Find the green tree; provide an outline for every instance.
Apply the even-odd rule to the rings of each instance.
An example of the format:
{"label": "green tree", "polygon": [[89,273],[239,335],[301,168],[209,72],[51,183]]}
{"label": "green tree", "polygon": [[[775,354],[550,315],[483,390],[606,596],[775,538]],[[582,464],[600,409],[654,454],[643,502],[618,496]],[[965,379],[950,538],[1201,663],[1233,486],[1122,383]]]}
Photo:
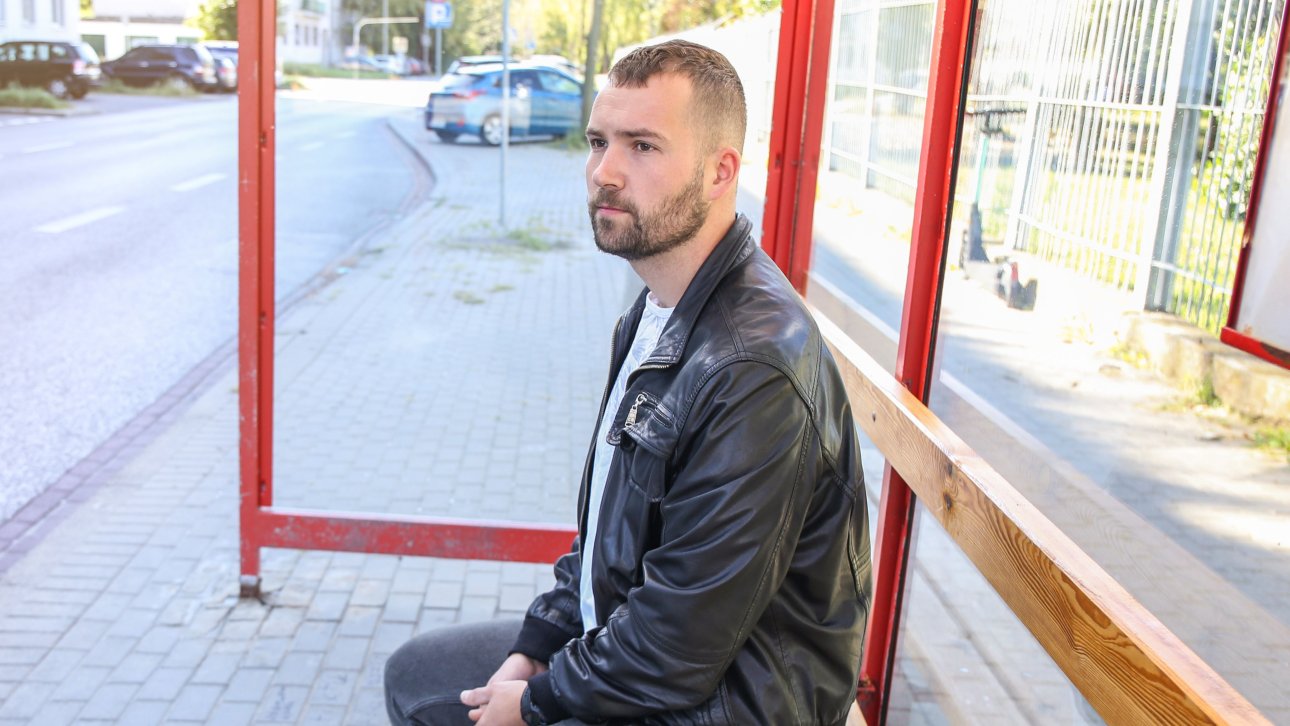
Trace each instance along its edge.
{"label": "green tree", "polygon": [[199,13],[195,21],[196,26],[202,31],[205,39],[212,40],[237,40],[238,35],[237,16],[237,0],[208,0],[199,7]]}

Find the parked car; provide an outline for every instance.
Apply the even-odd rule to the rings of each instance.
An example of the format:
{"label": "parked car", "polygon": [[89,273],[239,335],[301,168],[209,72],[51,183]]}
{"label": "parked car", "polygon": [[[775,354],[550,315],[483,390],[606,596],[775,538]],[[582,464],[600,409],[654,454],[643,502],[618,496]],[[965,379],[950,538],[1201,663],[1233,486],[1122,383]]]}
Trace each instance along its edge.
{"label": "parked car", "polygon": [[14,83],[23,86],[44,88],[58,98],[82,98],[94,87],[100,84],[101,71],[99,59],[94,49],[85,43],[54,41],[28,41],[18,40],[0,44],[0,89]]}
{"label": "parked car", "polygon": [[[220,70],[217,66],[217,75],[220,79],[221,88],[225,90],[237,90],[237,70],[239,58],[239,47],[237,41],[215,40],[201,43],[218,63],[222,59],[231,61],[233,68],[231,88],[227,87],[227,82],[221,74]],[[285,85],[284,63],[280,53],[276,56],[275,79],[275,87],[281,87]]]}
{"label": "parked car", "polygon": [[157,84],[168,84],[188,87],[201,91],[216,91],[220,84],[215,60],[207,48],[201,45],[139,45],[119,58],[102,64],[103,73],[107,76],[133,86],[145,86]]}
{"label": "parked car", "polygon": [[391,73],[390,69],[369,56],[350,56],[341,61],[338,65],[339,68],[352,71],[356,70],[361,71],[367,71],[387,75]]}
{"label": "parked car", "polygon": [[228,92],[235,91],[237,87],[237,73],[238,51],[236,43],[213,43],[205,42],[201,44],[209,52],[216,62],[216,73],[220,90]]}
{"label": "parked car", "polygon": [[[500,64],[503,59],[501,55],[476,55],[474,56],[463,56],[451,62],[445,73],[445,76],[456,74],[472,67],[495,64]],[[513,58],[508,61],[512,64],[519,62]]]}
{"label": "parked car", "polygon": [[[425,126],[445,142],[452,142],[465,133],[476,135],[486,144],[497,145],[502,141],[502,68],[500,63],[469,68],[443,77],[429,96],[425,110]],[[572,76],[556,69],[519,63],[510,66],[511,99],[510,112],[511,133],[515,135],[545,135],[562,136],[579,128],[581,115],[581,86]]]}
{"label": "parked car", "polygon": [[228,57],[212,54],[215,60],[216,66],[217,85],[219,91],[228,93],[235,92],[237,88],[238,79],[236,62]]}

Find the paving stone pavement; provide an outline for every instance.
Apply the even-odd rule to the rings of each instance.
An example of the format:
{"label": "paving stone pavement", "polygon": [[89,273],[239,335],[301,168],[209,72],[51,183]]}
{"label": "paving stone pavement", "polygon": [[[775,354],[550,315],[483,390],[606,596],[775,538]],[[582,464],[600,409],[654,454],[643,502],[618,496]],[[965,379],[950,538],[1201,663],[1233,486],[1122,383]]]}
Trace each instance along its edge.
{"label": "paving stone pavement", "polygon": [[[496,223],[497,151],[474,144],[442,145],[405,126],[406,137],[428,156],[437,180],[432,198],[336,273],[336,279],[280,316],[277,327],[275,504],[340,510],[498,518],[567,524],[572,521],[577,478],[604,381],[613,321],[639,286],[626,264],[596,252],[585,221],[581,155],[534,143],[516,144],[509,155],[508,230]],[[0,576],[0,724],[154,723],[386,723],[380,683],[385,658],[405,639],[438,624],[521,614],[538,590],[550,586],[550,566],[270,549],[263,554],[263,602],[237,598],[237,377],[230,359],[211,385],[79,505],[25,547]]]}

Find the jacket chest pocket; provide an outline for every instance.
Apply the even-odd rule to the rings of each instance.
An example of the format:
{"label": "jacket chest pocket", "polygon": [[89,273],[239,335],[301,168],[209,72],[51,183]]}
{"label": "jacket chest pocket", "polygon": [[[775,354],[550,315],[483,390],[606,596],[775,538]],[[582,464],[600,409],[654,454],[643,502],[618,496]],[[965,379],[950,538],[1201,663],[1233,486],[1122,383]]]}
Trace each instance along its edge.
{"label": "jacket chest pocket", "polygon": [[667,491],[671,473],[670,458],[676,442],[675,426],[672,418],[656,397],[646,393],[633,393],[634,401],[622,422],[611,430],[609,441],[617,446],[615,462],[606,485],[602,516],[613,522],[612,526],[601,528],[597,544],[597,563],[603,563],[615,589],[622,593],[642,583],[641,562],[646,552],[657,546],[662,529],[661,503]]}
{"label": "jacket chest pocket", "polygon": [[674,417],[660,399],[649,392],[642,391],[634,394],[633,404],[628,408],[621,426],[615,427],[610,440],[619,446],[621,470],[624,480],[650,503],[657,504],[665,494],[670,473],[669,461],[676,444],[677,434]]}

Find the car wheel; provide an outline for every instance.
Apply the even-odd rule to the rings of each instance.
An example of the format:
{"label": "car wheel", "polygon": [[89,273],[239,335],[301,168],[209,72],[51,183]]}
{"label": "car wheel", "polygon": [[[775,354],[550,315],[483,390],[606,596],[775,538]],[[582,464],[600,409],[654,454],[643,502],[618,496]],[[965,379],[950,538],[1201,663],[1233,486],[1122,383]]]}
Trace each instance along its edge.
{"label": "car wheel", "polygon": [[182,92],[182,91],[193,90],[193,86],[183,75],[172,75],[166,81],[166,86],[172,90]]}
{"label": "car wheel", "polygon": [[84,98],[88,92],[88,87],[80,86],[82,87],[75,87],[70,90],[70,94],[73,99],[79,100]]}
{"label": "car wheel", "polygon": [[439,130],[435,130],[435,133],[440,140],[446,143],[452,143],[456,141],[459,135],[458,133],[454,132]]}
{"label": "car wheel", "polygon": [[68,97],[69,93],[68,85],[64,79],[57,78],[49,81],[46,88],[49,93],[59,99],[64,99]]}
{"label": "car wheel", "polygon": [[499,115],[493,114],[484,119],[481,129],[480,135],[483,142],[489,145],[497,146],[503,141],[503,126],[502,121]]}

